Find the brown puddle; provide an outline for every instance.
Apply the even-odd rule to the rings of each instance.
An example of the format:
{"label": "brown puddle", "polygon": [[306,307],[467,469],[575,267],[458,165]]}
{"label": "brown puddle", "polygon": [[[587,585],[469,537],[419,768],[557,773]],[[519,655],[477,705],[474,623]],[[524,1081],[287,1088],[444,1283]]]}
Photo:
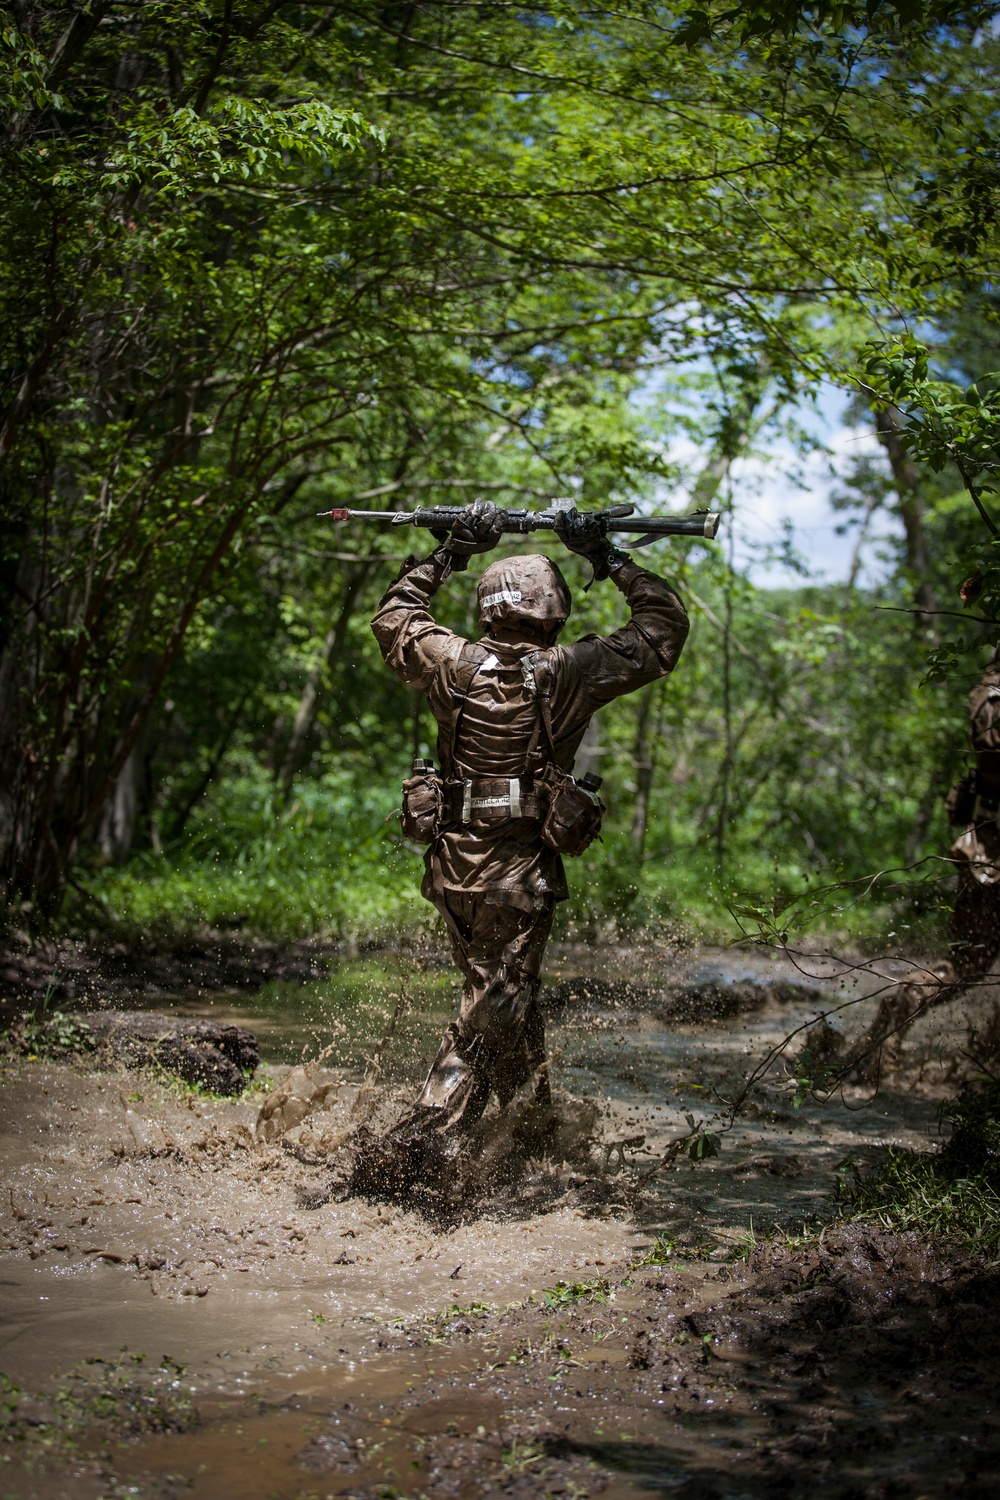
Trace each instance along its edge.
{"label": "brown puddle", "polygon": [[[689,1500],[828,1495],[844,1500],[911,1500],[940,1495],[993,1497],[1000,1481],[1000,1412],[993,1410],[993,1350],[1000,1327],[1000,1275],[975,1260],[948,1261],[912,1240],[850,1227],[796,1253],[779,1246],[754,1253],[748,1266],[671,1266],[503,1314],[458,1315],[438,1327],[445,1346],[425,1346],[403,1362],[389,1358],[365,1370],[356,1391],[289,1395],[278,1410],[208,1416],[201,1431],[142,1442],[123,1456],[119,1493],[174,1500],[183,1496],[291,1500],[347,1494],[358,1497],[527,1495],[636,1497],[653,1493]],[[974,1308],[980,1344],[968,1344]]]}
{"label": "brown puddle", "polygon": [[[398,1493],[423,1492],[430,1480],[424,1456],[427,1436],[462,1437],[496,1431],[501,1415],[497,1402],[442,1401],[426,1409],[413,1422],[397,1424],[387,1417],[368,1416],[347,1403],[332,1417],[328,1398],[324,1406],[303,1402],[300,1410],[284,1410],[236,1419],[208,1420],[202,1430],[174,1438],[152,1439],[141,1444],[129,1454],[127,1480],[156,1494],[156,1479],[179,1478],[183,1487],[176,1491],[197,1500],[240,1500],[247,1496],[316,1497],[356,1492],[364,1487],[390,1486]],[[374,1407],[393,1396],[393,1383],[380,1372],[365,1388],[363,1399]]]}
{"label": "brown puddle", "polygon": [[[865,1498],[979,1492],[980,1478],[953,1458],[962,1437],[926,1398],[934,1356],[931,1332],[903,1358],[895,1395],[854,1351],[826,1375],[810,1372],[837,1321],[809,1323],[810,1286],[781,1286],[774,1305],[807,1309],[787,1340],[780,1327],[757,1349],[769,1305],[698,1325],[705,1308],[753,1289],[719,1292],[708,1264],[641,1274],[641,1290],[620,1285],[623,1270],[660,1233],[691,1247],[745,1243],[750,1230],[831,1215],[832,1168],[847,1155],[869,1160],[885,1140],[925,1147],[934,1139],[936,1102],[950,1085],[942,1059],[967,1025],[959,1002],[913,1036],[920,1065],[902,1088],[793,1111],[780,1076],[757,1092],[715,1162],[684,1165],[615,1205],[614,1175],[602,1208],[526,1192],[444,1225],[388,1205],[330,1201],[330,1168],[251,1138],[260,1098],[214,1102],[139,1075],[96,1073],[66,1063],[9,1065],[3,1085],[0,1371],[42,1401],[41,1416],[1,1449],[0,1496],[172,1500],[183,1495],[286,1500],[328,1495],[633,1495],[724,1496],[795,1493],[807,1455],[827,1492]],[[601,1099],[606,1140],[646,1134],[646,1146],[626,1153],[631,1167],[653,1161],[691,1113],[710,1121],[753,1060],[818,1006],[815,998],[791,999],[702,1024],[660,1019],[638,1007],[563,1006],[550,1026],[557,1078],[574,1094]],[[189,1403],[189,1430],[145,1433],[126,1417],[164,1354],[173,1398]],[[387,1103],[404,1097],[442,985],[433,974],[427,1005],[390,1076]],[[341,1128],[357,1095],[357,1059],[347,1050],[329,1075],[340,1084],[319,1124]],[[134,1387],[102,1428],[100,1372],[140,1357]],[[887,1466],[863,1433],[888,1425],[917,1452],[915,1479],[900,1461]],[[83,1367],[79,1417],[44,1405],[69,1369],[96,1358],[108,1364]],[[301,1051],[295,1007],[272,1013],[274,1056]],[[597,1283],[617,1266],[614,1302],[544,1290],[562,1283]],[[934,1436],[965,1488],[948,1490],[936,1459],[932,1486],[920,1488]],[[368,1045],[387,1002],[378,988],[367,990],[359,1045]],[[823,1448],[840,1443],[855,1491],[836,1489]],[[944,1311],[938,1324],[961,1343],[964,1315]],[[923,1449],[907,1421],[926,1410],[932,1413]],[[254,1027],[253,1001],[241,996],[230,1016]],[[219,1015],[218,1007],[187,1002],[187,1011]],[[970,1303],[983,1320],[984,1282]],[[924,1270],[899,1271],[904,1290]],[[988,1424],[977,1396],[970,1421]],[[872,1006],[866,1001],[852,1022],[865,1025]],[[623,954],[602,960],[621,974]]]}

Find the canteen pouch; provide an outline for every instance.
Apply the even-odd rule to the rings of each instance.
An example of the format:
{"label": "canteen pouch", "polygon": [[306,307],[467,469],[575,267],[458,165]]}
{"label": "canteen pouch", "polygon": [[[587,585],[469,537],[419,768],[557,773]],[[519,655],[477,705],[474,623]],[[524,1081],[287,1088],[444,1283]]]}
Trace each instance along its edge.
{"label": "canteen pouch", "polygon": [[581,855],[599,835],[605,807],[596,793],[571,775],[551,763],[535,776],[536,787],[544,800],[545,811],[541,832],[541,842],[557,853],[571,857]]}
{"label": "canteen pouch", "polygon": [[437,836],[442,826],[444,813],[444,782],[434,767],[415,770],[414,774],[403,783],[401,825],[404,838],[417,844],[431,844]]}

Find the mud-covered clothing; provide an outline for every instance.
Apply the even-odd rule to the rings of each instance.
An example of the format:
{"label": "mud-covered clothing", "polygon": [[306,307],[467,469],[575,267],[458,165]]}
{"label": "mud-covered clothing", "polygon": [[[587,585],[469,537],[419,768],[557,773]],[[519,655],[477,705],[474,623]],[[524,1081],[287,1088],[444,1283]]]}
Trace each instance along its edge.
{"label": "mud-covered clothing", "polygon": [[[970,880],[983,887],[1000,887],[1000,728],[1000,666],[992,663],[969,695],[970,742],[974,757],[977,795],[974,822],[953,844],[950,855],[959,862],[960,884]],[[951,927],[962,926],[957,905]],[[964,941],[960,931],[956,940]]]}
{"label": "mud-covered clothing", "polygon": [[[450,812],[426,855],[422,891],[444,917],[465,982],[460,1014],[448,1029],[410,1121],[463,1132],[476,1122],[494,1090],[502,1105],[535,1076],[538,1100],[548,1100],[543,1023],[537,1003],[540,970],[556,903],[568,895],[561,858],[543,844],[531,776],[549,761],[569,770],[594,711],[613,700],[659,678],[674,668],[688,631],[688,618],[676,594],[664,581],[628,562],[611,575],[632,609],[630,622],[607,637],[589,636],[569,645],[468,641],[435,621],[428,606],[445,573],[445,561],[434,556],[418,565],[406,565],[381,601],[371,626],[387,664],[404,682],[425,692],[439,728],[439,759],[443,776],[453,787],[502,780],[507,795],[449,803]],[[551,737],[543,729],[539,696],[545,694]]]}
{"label": "mud-covered clothing", "polygon": [[970,740],[979,780],[1000,800],[1000,664],[992,663],[969,695]]}
{"label": "mud-covered clothing", "polygon": [[1000,952],[1000,716],[1000,663],[991,665],[969,695],[970,746],[975,760],[976,790],[974,821],[951,846],[950,854],[958,870],[958,890],[949,922],[949,958],[883,997],[877,1015],[860,1046],[863,1062],[856,1071],[873,1082],[878,1076],[883,1043],[887,1043],[890,1055],[898,1050],[916,1017],[954,998],[988,973]]}
{"label": "mud-covered clothing", "polygon": [[538,1078],[536,1096],[540,1104],[549,1101],[548,1074],[540,1071],[545,1063],[544,1025],[537,1000],[541,964],[555,912],[552,899],[542,910],[525,911],[515,906],[499,906],[480,895],[446,891],[437,904],[446,921],[456,962],[465,978],[460,1014],[447,1030],[415,1107],[440,1111],[439,1124],[445,1129],[477,1120],[494,1090],[502,1107],[536,1074]]}
{"label": "mud-covered clothing", "polygon": [[[425,692],[439,727],[439,756],[445,777],[514,777],[540,767],[551,758],[545,736],[540,733],[537,693],[547,694],[558,766],[569,770],[594,711],[665,674],[675,666],[688,631],[687,615],[673,590],[661,579],[629,562],[611,575],[632,609],[630,622],[609,636],[587,636],[572,644],[541,648],[534,644],[471,643],[435,621],[427,606],[442,581],[445,566],[434,557],[404,571],[382,599],[371,626],[387,664],[403,681]],[[513,818],[501,808],[447,828],[427,852],[423,894],[435,903],[444,891],[488,894],[493,902],[543,910],[551,898],[564,899],[567,892],[561,857],[541,844],[536,818]],[[454,718],[460,705],[460,719],[452,744]]]}

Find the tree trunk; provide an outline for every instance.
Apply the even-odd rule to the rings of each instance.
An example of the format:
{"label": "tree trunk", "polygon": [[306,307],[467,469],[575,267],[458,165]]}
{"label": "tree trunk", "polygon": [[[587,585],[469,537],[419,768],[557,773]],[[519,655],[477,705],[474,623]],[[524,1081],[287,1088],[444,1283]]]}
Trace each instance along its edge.
{"label": "tree trunk", "polygon": [[882,502],[882,497],[876,493],[869,496],[853,548],[846,584],[847,591],[853,591],[856,586],[862,563],[862,550],[867,539],[872,518]]}
{"label": "tree trunk", "polygon": [[636,787],[630,838],[633,847],[640,860],[643,854],[647,832],[650,796],[654,769],[654,737],[650,731],[657,686],[654,682],[644,689],[639,696],[634,751],[634,758]]}
{"label": "tree trunk", "polygon": [[310,673],[303,691],[293,725],[291,736],[277,777],[281,798],[286,801],[303,759],[306,746],[316,723],[324,687],[328,686],[332,672],[342,653],[346,636],[359,594],[372,570],[373,564],[369,562],[350,570],[345,576],[341,607],[336,621],[326,635],[320,659]]}
{"label": "tree trunk", "polygon": [[914,601],[917,608],[916,621],[920,629],[931,636],[936,643],[940,638],[936,615],[937,603],[931,579],[931,571],[924,524],[925,506],[920,490],[920,475],[901,440],[904,424],[901,412],[894,405],[876,413],[877,435],[888,457],[899,502],[899,512],[904,528],[907,567],[914,581]]}
{"label": "tree trunk", "polygon": [[942,801],[948,785],[948,776],[939,766],[931,772],[927,787],[921,800],[905,848],[905,860],[908,865],[916,860],[936,810]]}
{"label": "tree trunk", "polygon": [[[235,505],[222,526],[183,567],[185,593],[174,601],[174,616],[157,648],[130,659],[123,651],[111,676],[101,673],[102,659],[119,647],[87,590],[91,581],[85,577],[77,592],[55,599],[46,596],[47,562],[40,559],[34,589],[25,589],[23,619],[8,641],[0,668],[4,717],[0,734],[0,784],[5,782],[10,799],[0,796],[0,882],[5,900],[20,900],[23,909],[46,921],[57,911],[81,836],[99,828],[109,802],[117,798],[119,779],[136,750],[135,771],[141,769],[141,742],[163,681],[182,644],[185,632],[246,516],[246,503]],[[117,811],[104,829],[106,842],[120,850],[127,841],[131,777],[127,772]],[[42,734],[32,728],[33,703],[45,689],[53,708]],[[145,617],[140,603],[133,611],[133,636]],[[35,620],[44,625],[50,641],[39,643]],[[121,693],[122,685],[139,682],[142,688]]]}
{"label": "tree trunk", "polygon": [[104,862],[118,866],[125,863],[131,851],[139,810],[140,779],[142,772],[143,747],[140,741],[133,749],[121,770],[112,792],[106,801],[99,825],[98,840]]}

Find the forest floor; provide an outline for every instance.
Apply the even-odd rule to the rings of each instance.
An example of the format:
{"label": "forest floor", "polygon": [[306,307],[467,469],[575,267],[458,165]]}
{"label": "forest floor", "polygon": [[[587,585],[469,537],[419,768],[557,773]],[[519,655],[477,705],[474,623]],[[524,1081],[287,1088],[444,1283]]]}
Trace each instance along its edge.
{"label": "forest floor", "polygon": [[[957,1003],[915,1032],[904,1073],[883,1090],[792,1110],[782,1069],[761,1080],[715,1159],[641,1179],[690,1112],[723,1129],[722,1097],[786,1030],[827,1003],[821,980],[807,986],[768,959],[697,953],[627,973],[624,958],[554,950],[546,979],[551,1038],[560,1082],[575,1095],[601,1099],[603,1141],[647,1138],[625,1152],[628,1166],[539,1167],[518,1190],[436,1221],[391,1205],[339,1199],[334,1170],[310,1142],[343,1128],[357,1107],[361,1067],[349,1054],[324,1070],[334,1087],[321,1113],[292,1141],[257,1142],[253,1129],[265,1088],[282,1078],[314,1019],[279,1005],[264,1047],[272,1060],[262,1086],[235,1100],[209,1099],[160,1077],[78,1063],[10,1058],[4,1067],[0,1144],[7,1195],[0,1207],[0,1281],[3,1297],[0,1496],[78,1500],[135,1495],[151,1500],[503,1495],[731,1497],[822,1493],[868,1500],[939,1495],[994,1495],[1000,1487],[995,1371],[1000,1269],[966,1251],[838,1221],[833,1197],[838,1165],[875,1162],[885,1143],[931,1147],[937,1102],[955,1088],[951,1065],[974,1019]],[[386,1115],[404,1098],[419,1065],[405,1039],[377,1105]],[[252,997],[235,993],[210,1005],[174,994],[174,1009],[254,1022]],[[359,960],[357,1023],[347,1054],[363,1031],[363,1003],[384,1014],[386,977]],[[451,1002],[431,964],[427,987],[432,1030]]]}

